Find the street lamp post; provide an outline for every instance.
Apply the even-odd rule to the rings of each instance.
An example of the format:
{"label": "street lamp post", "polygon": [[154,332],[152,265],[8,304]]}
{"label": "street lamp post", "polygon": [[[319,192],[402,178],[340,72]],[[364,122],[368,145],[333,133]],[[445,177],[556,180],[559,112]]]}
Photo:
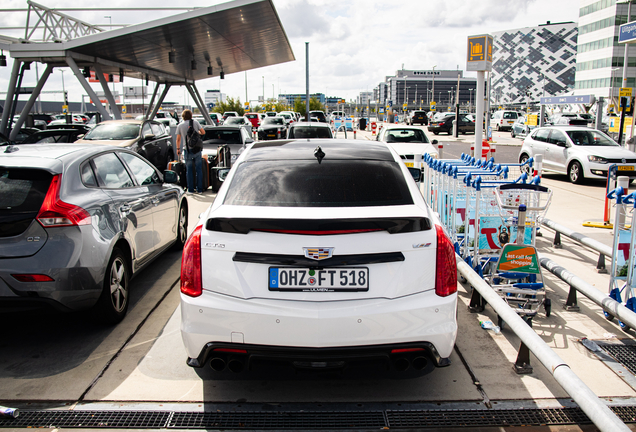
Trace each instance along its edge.
{"label": "street lamp post", "polygon": [[434,99],[434,85],[435,71],[436,65],[432,67],[433,72],[432,83],[432,96]]}
{"label": "street lamp post", "polygon": [[610,86],[610,94],[609,96],[610,104],[615,104],[614,100],[613,102],[614,94],[614,73],[615,71],[621,69],[618,67],[611,69]]}
{"label": "street lamp post", "polygon": [[415,86],[415,93],[414,104],[417,105],[417,83]]}
{"label": "street lamp post", "polygon": [[470,94],[469,101],[469,112],[472,112],[472,92],[475,90],[472,88],[469,89]]}
{"label": "street lamp post", "polygon": [[449,107],[452,103],[451,95],[452,91],[453,90],[448,90],[447,92],[449,95]]}

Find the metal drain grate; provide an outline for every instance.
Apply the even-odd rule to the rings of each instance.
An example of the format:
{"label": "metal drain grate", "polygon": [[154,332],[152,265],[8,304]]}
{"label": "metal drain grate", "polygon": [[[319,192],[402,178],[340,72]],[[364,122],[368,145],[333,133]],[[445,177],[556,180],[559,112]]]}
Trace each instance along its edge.
{"label": "metal drain grate", "polygon": [[476,410],[454,411],[449,410],[429,411],[387,411],[387,417],[391,428],[420,427],[468,426],[473,427],[500,426],[545,425],[586,424],[591,423],[587,416],[578,408],[565,408],[561,409],[530,409],[490,410]]}
{"label": "metal drain grate", "polygon": [[[580,408],[470,410],[453,409],[425,410],[322,411],[308,411],[304,405],[303,410],[274,412],[248,411],[181,412],[165,411],[22,411],[17,419],[0,418],[0,428],[36,428],[51,427],[82,428],[175,429],[222,429],[231,430],[272,429],[283,430],[322,429],[327,430],[400,428],[487,427],[559,425],[577,424],[582,425],[592,423]],[[636,423],[636,406],[611,406],[612,410],[626,423]]]}
{"label": "metal drain grate", "polygon": [[240,412],[210,413],[196,413],[192,412],[174,413],[168,427],[182,429],[203,428],[226,429],[318,429],[381,428],[387,426],[382,411],[338,412],[328,412]]}
{"label": "metal drain grate", "polygon": [[59,427],[106,428],[128,428],[149,429],[164,428],[171,413],[167,412],[147,411],[63,411],[53,410],[51,411],[21,411],[19,417],[15,419],[4,419],[0,417],[0,427],[25,428]]}
{"label": "metal drain grate", "polygon": [[636,345],[620,344],[599,344],[598,345],[611,356],[620,363],[634,375],[636,375]]}

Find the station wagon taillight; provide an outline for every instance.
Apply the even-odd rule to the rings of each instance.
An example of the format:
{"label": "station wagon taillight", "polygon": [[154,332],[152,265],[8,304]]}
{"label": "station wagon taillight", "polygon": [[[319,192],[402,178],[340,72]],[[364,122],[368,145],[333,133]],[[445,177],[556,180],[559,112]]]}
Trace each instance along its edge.
{"label": "station wagon taillight", "polygon": [[91,225],[91,216],[86,210],[78,206],[64,202],[60,198],[60,189],[62,177],[60,173],[52,177],[48,190],[38,214],[36,218],[41,225],[46,228],[68,226]]}
{"label": "station wagon taillight", "polygon": [[187,240],[183,248],[181,270],[181,283],[180,288],[182,293],[191,297],[199,297],[202,293],[201,253],[201,236],[202,226],[198,226],[192,233]]}
{"label": "station wagon taillight", "polygon": [[443,229],[440,225],[435,225],[437,235],[436,268],[436,276],[435,291],[438,296],[444,297],[452,294],[457,291],[457,267],[454,247]]}

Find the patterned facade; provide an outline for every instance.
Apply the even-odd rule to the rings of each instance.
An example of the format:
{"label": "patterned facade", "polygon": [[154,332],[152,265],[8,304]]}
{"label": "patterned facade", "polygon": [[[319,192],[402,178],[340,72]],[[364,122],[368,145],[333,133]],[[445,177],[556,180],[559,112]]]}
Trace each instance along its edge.
{"label": "patterned facade", "polygon": [[536,102],[543,96],[553,96],[571,94],[575,84],[578,27],[576,23],[549,24],[544,25],[492,33],[494,38],[493,65],[491,88],[491,102],[498,105],[523,104],[527,101]]}

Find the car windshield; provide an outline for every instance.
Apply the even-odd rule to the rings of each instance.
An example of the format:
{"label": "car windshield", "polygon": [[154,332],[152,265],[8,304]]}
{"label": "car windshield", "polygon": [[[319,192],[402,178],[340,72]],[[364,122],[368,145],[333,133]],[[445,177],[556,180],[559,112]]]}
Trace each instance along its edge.
{"label": "car windshield", "polygon": [[224,203],[228,205],[288,207],[345,207],[406,205],[414,204],[405,179],[398,162],[365,160],[360,161],[324,159],[321,164],[314,160],[268,161],[257,161],[245,162],[239,165],[230,185]]}
{"label": "car windshield", "polygon": [[283,125],[284,123],[284,122],[283,118],[279,117],[269,117],[271,118],[266,118],[263,123],[264,125],[268,124]]}
{"label": "car windshield", "polygon": [[584,146],[618,146],[618,144],[606,135],[602,133],[595,130],[584,131],[580,130],[576,130],[572,131],[565,131],[575,145]]}
{"label": "car windshield", "polygon": [[94,127],[83,139],[86,140],[128,140],[135,139],[139,136],[141,124],[121,123],[108,123],[106,124],[100,124]]}
{"label": "car windshield", "polygon": [[429,142],[426,136],[422,130],[418,129],[391,129],[386,132],[386,142],[392,142],[427,143]]}
{"label": "car windshield", "polygon": [[239,130],[219,130],[215,128],[213,129],[206,129],[205,134],[204,141],[215,140],[220,143],[235,144],[242,144],[241,136]]}

